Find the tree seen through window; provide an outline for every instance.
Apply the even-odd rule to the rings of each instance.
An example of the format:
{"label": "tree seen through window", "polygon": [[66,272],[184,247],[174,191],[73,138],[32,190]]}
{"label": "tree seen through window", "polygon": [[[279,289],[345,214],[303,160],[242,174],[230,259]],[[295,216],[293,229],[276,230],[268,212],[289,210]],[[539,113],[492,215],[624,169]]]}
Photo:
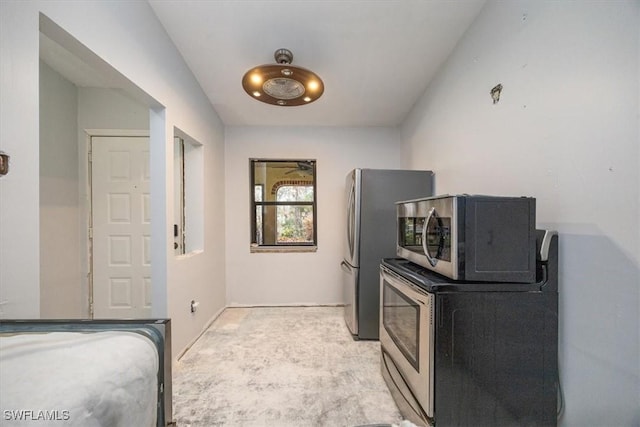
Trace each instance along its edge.
{"label": "tree seen through window", "polygon": [[[286,205],[277,207],[277,243],[313,242],[313,209],[309,206],[303,206]],[[276,198],[278,202],[313,202],[313,186],[305,186],[297,185],[295,186],[282,186],[278,188]]]}

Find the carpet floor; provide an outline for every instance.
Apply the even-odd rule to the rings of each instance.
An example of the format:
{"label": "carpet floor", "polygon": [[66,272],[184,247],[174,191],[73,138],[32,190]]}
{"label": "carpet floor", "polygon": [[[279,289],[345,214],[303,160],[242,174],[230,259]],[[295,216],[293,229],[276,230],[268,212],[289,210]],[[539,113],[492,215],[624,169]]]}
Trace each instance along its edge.
{"label": "carpet floor", "polygon": [[257,308],[228,308],[218,317],[201,337],[173,367],[173,413],[179,427],[199,426],[294,427],[349,427],[375,424],[401,424],[402,418],[380,374],[380,344],[376,341],[354,341],[345,326],[342,307],[261,307]]}

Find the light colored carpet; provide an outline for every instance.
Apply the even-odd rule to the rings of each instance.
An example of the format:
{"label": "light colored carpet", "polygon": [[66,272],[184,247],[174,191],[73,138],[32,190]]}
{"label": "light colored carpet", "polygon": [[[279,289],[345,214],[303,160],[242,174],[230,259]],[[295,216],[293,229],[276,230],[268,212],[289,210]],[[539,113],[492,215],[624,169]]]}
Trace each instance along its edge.
{"label": "light colored carpet", "polygon": [[197,426],[296,427],[314,426],[348,427],[372,424],[400,424],[402,418],[380,374],[380,344],[376,341],[353,341],[345,325],[342,307],[270,307],[266,308],[227,308],[204,334],[173,368],[173,395],[174,417],[179,427]]}

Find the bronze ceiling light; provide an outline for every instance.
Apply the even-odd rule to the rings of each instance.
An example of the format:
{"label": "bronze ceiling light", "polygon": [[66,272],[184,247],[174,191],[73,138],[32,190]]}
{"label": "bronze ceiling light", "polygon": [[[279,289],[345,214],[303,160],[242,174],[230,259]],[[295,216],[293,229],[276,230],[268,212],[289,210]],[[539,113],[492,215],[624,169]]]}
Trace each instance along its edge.
{"label": "bronze ceiling light", "polygon": [[293,54],[289,49],[279,49],[274,52],[274,57],[277,64],[266,64],[255,67],[246,72],[242,80],[242,86],[249,96],[259,101],[278,106],[295,106],[308,104],[315,101],[323,94],[324,84],[318,75],[307,69],[291,65]]}

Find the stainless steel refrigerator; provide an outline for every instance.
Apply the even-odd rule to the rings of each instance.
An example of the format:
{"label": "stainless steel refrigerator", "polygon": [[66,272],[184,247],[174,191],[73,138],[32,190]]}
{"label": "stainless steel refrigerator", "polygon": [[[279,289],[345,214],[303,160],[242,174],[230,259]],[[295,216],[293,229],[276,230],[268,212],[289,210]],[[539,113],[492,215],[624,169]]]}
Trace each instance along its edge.
{"label": "stainless steel refrigerator", "polygon": [[343,261],[340,266],[342,270],[345,307],[345,321],[355,339],[365,339],[378,340],[379,334],[379,266],[382,259],[396,257],[396,209],[395,202],[434,195],[434,176],[432,171],[369,169],[355,169],[346,176],[347,226]]}

